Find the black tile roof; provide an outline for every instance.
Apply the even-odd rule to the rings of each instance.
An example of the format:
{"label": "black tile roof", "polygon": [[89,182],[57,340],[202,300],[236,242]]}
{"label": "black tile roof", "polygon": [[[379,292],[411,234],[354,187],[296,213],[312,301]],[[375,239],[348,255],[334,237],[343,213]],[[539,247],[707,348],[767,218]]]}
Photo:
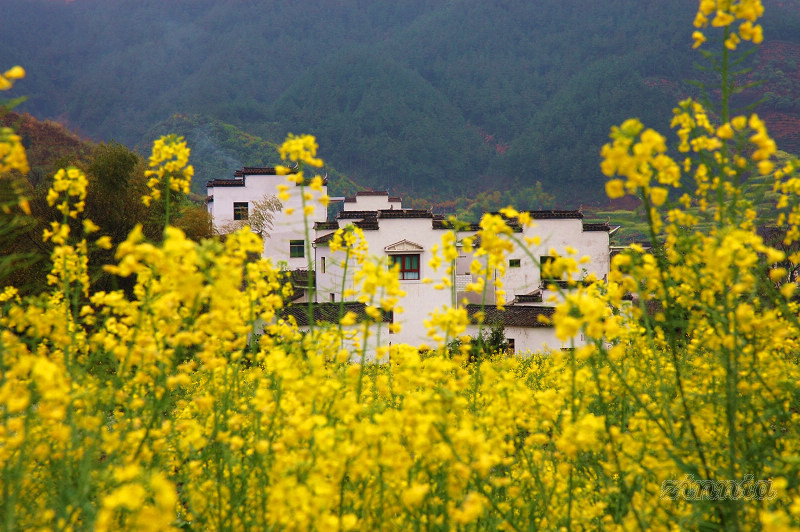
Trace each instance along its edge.
{"label": "black tile roof", "polygon": [[[345,220],[352,221],[345,224],[350,223],[363,230],[379,230],[379,224],[377,216],[377,211],[341,211],[337,216],[337,220]],[[339,229],[339,222],[318,222],[315,226],[315,230],[324,230]],[[314,240],[314,244],[325,244],[331,240],[333,233],[322,236]]]}
{"label": "black tile roof", "polygon": [[433,229],[453,229],[459,232],[476,232],[480,230],[479,224],[473,223],[457,222],[455,225],[451,220],[440,214],[434,214],[432,222]]}
{"label": "black tile roof", "polygon": [[326,244],[331,241],[333,237],[335,233],[336,232],[332,232],[317,238],[313,241],[313,244]]}
{"label": "black tile roof", "polygon": [[379,216],[381,219],[402,218],[433,218],[433,214],[430,210],[416,209],[383,209],[379,211]]}
{"label": "black tile roof", "polygon": [[207,188],[220,187],[242,187],[246,185],[244,179],[214,179],[210,180],[206,183]]}
{"label": "black tile roof", "polygon": [[275,167],[246,167],[246,166],[236,172],[243,174],[244,175],[279,175],[276,171]]}
{"label": "black tile roof", "polygon": [[542,285],[545,289],[550,285],[554,285],[562,289],[566,289],[575,287],[579,285],[579,284],[585,287],[588,287],[595,283],[593,281],[577,281],[555,280],[542,280]]}
{"label": "black tile roof", "polygon": [[543,210],[539,211],[527,211],[533,219],[583,219],[583,212],[576,210]]}
{"label": "black tile roof", "polygon": [[589,223],[583,222],[583,231],[591,231],[606,232],[610,231],[610,226],[608,222],[596,223]]}
{"label": "black tile roof", "polygon": [[353,222],[355,226],[363,230],[379,230],[379,224],[377,219],[373,219],[369,218],[370,219],[366,219]]}
{"label": "black tile roof", "polygon": [[[348,312],[352,312],[356,314],[358,323],[372,319],[366,313],[366,304],[358,302],[343,302],[339,303],[312,303],[313,323],[339,323],[340,317]],[[308,304],[299,303],[286,306],[282,309],[280,314],[283,319],[287,319],[291,315],[296,321],[298,326],[309,326],[309,309]],[[392,320],[390,313],[384,313],[383,322],[389,324]]]}
{"label": "black tile roof", "polygon": [[434,217],[431,211],[419,209],[382,209],[375,211],[353,210],[344,210],[339,212],[336,219],[360,219],[364,220],[369,219],[393,219],[426,218],[433,219]]}
{"label": "black tile roof", "polygon": [[[526,211],[532,219],[583,219],[583,213],[579,210],[533,210],[531,211]],[[490,214],[503,215],[499,212],[495,211]]]}
{"label": "black tile roof", "polygon": [[379,212],[375,211],[351,211],[343,210],[338,213],[337,219],[356,219],[377,218]]}
{"label": "black tile roof", "polygon": [[315,222],[314,227],[315,230],[337,230],[339,227],[338,223],[334,221],[327,221],[323,222]]}
{"label": "black tile roof", "polygon": [[537,291],[530,294],[520,294],[516,295],[513,302],[522,304],[527,303],[541,303],[543,300],[541,291]]}
{"label": "black tile roof", "polygon": [[552,323],[543,323],[539,321],[538,316],[542,316],[551,319],[555,311],[555,307],[535,306],[506,306],[502,311],[493,305],[487,305],[483,306],[475,304],[467,305],[467,311],[472,323],[477,324],[476,314],[482,310],[484,313],[484,324],[491,325],[498,325],[506,327],[541,328],[552,327]]}

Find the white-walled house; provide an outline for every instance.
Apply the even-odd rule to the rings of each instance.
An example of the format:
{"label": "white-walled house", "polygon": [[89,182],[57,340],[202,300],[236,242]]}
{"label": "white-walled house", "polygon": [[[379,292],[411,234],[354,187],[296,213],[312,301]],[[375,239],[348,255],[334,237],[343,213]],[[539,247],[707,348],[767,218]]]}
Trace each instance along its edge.
{"label": "white-walled house", "polygon": [[[294,271],[294,277],[308,277],[308,263],[306,252],[310,249],[312,262],[313,305],[322,320],[342,301],[342,295],[354,290],[354,262],[348,265],[346,279],[343,267],[344,252],[331,253],[328,244],[336,230],[352,224],[362,230],[371,255],[383,260],[386,265],[399,264],[400,285],[405,294],[399,303],[404,312],[388,313],[379,339],[372,338],[369,343],[373,348],[398,343],[417,345],[430,343],[424,321],[434,311],[467,302],[466,308],[471,318],[482,308],[486,319],[484,329],[496,324],[503,325],[506,337],[518,352],[571,347],[556,339],[553,326],[542,323],[538,316],[551,317],[559,296],[547,288],[554,283],[567,289],[566,284],[543,279],[540,264],[551,256],[551,250],[565,256],[570,248],[577,251],[576,257],[588,256],[581,278],[592,273],[598,280],[607,278],[610,262],[608,224],[584,223],[582,212],[566,210],[530,211],[534,226],[515,227],[514,240],[519,241],[508,255],[504,280],[506,299],[504,310],[497,308],[491,288],[480,307],[481,297],[464,290],[467,284],[476,280],[470,272],[473,255],[461,251],[456,263],[455,298],[449,289],[437,290],[426,278],[438,281],[444,274],[445,266],[434,272],[429,265],[435,246],[441,247],[442,236],[449,228],[443,218],[427,210],[403,209],[400,199],[385,192],[363,191],[350,198],[340,198],[342,209],[334,220],[317,221],[311,229],[310,247],[305,242],[305,230],[301,202],[301,190],[312,192],[309,188],[289,185],[289,197],[280,213],[276,213],[274,227],[265,241],[264,255]],[[278,185],[287,183],[285,176],[276,175],[274,168],[244,168],[231,179],[208,181],[209,211],[218,226],[242,216],[253,200],[276,193]],[[475,233],[478,228],[474,225],[457,235],[460,240]],[[540,243],[529,248],[523,245],[525,238],[538,237]],[[481,328],[474,322],[465,333],[475,337]],[[385,326],[390,322],[400,324],[400,330],[391,334]],[[357,294],[344,297],[350,307],[357,299]],[[317,205],[318,219],[325,218]],[[296,302],[307,301],[305,295]]]}
{"label": "white-walled house", "polygon": [[393,322],[401,324],[401,330],[387,337],[387,342],[417,344],[430,342],[422,322],[433,310],[453,304],[450,292],[434,289],[430,283],[425,283],[423,279],[439,277],[441,273],[434,272],[428,264],[433,256],[432,250],[435,245],[441,246],[441,237],[446,228],[429,211],[406,209],[382,209],[375,211],[364,211],[348,210],[339,213],[335,227],[331,224],[317,224],[319,236],[314,242],[316,261],[317,301],[336,302],[342,297],[342,288],[349,290],[357,289],[354,283],[355,262],[351,259],[345,280],[343,264],[345,253],[341,251],[333,254],[327,245],[336,228],[345,227],[350,223],[362,229],[371,255],[385,259],[386,267],[396,262],[400,264],[400,285],[405,294],[400,303],[403,313],[393,313]]}
{"label": "white-walled house", "polygon": [[[529,211],[534,224],[523,228],[510,223],[515,230],[513,235],[514,249],[507,256],[506,272],[503,278],[506,301],[502,312],[496,307],[493,293],[489,291],[481,309],[479,296],[469,293],[462,294],[472,303],[467,307],[471,316],[483,309],[485,316],[484,330],[494,324],[502,325],[507,339],[516,351],[522,352],[573,347],[573,343],[564,343],[555,336],[554,328],[539,321],[539,314],[548,319],[552,316],[555,305],[563,300],[562,293],[571,289],[565,281],[549,279],[542,275],[541,264],[552,258],[552,251],[562,256],[570,255],[568,247],[576,251],[575,258],[588,257],[588,262],[581,264],[582,271],[577,281],[591,275],[600,280],[606,280],[610,269],[609,236],[610,226],[606,223],[583,223],[583,213],[572,210],[548,210],[544,211]],[[468,335],[477,336],[480,328],[476,323],[468,326]],[[526,245],[526,238],[533,240],[536,236],[540,242],[536,245]],[[579,337],[574,340],[574,345],[582,345],[583,339]],[[555,286],[558,290],[549,290]]]}
{"label": "white-walled house", "polygon": [[[584,224],[580,211],[551,211],[529,212],[536,224],[525,228],[516,227],[514,250],[508,255],[504,287],[508,295],[504,312],[495,305],[494,293],[489,289],[485,297],[464,290],[467,284],[476,280],[470,272],[471,254],[462,252],[456,261],[455,282],[456,290],[455,305],[468,300],[467,310],[471,317],[483,308],[487,326],[496,323],[504,326],[506,336],[517,351],[534,351],[570,347],[557,339],[553,327],[542,323],[537,316],[550,317],[559,298],[558,291],[548,290],[553,284],[568,291],[566,283],[542,278],[540,264],[554,252],[567,256],[569,247],[577,250],[579,257],[588,256],[581,278],[591,274],[600,279],[607,278],[609,267],[609,226],[605,224]],[[387,264],[400,263],[400,283],[406,295],[400,303],[405,312],[393,316],[394,322],[402,325],[401,330],[387,337],[387,342],[409,343],[416,345],[430,341],[423,320],[434,311],[453,304],[454,299],[450,290],[436,290],[432,283],[422,282],[426,277],[438,280],[445,270],[434,271],[429,267],[433,246],[441,246],[443,232],[447,231],[447,225],[442,218],[434,216],[429,210],[393,209],[341,211],[335,222],[318,223],[315,227],[319,235],[314,242],[318,301],[336,302],[344,290],[355,290],[353,276],[343,279],[343,252],[332,254],[327,245],[336,229],[352,224],[362,229],[372,255],[385,258]],[[539,244],[532,247],[518,244],[539,236]],[[475,337],[481,328],[477,325],[470,325],[466,333]],[[459,234],[459,239],[468,236],[478,229],[474,226]],[[351,263],[347,266],[351,275],[355,266]]]}
{"label": "white-walled house", "polygon": [[[311,200],[306,203],[315,205],[316,213],[323,218],[327,215],[326,211],[318,202],[319,197],[327,194],[327,181],[324,182],[322,193],[287,181],[286,176],[277,174],[275,167],[246,167],[234,173],[233,179],[215,179],[207,182],[207,205],[214,224],[218,229],[235,222],[247,220],[255,202],[266,196],[277,196],[279,184],[288,186],[289,200],[283,202],[283,210],[274,214],[273,226],[267,235],[263,235],[265,244],[263,256],[272,259],[275,264],[285,263],[287,270],[308,269],[309,258],[307,257],[301,190],[311,194]],[[309,222],[309,231],[314,223]]]}

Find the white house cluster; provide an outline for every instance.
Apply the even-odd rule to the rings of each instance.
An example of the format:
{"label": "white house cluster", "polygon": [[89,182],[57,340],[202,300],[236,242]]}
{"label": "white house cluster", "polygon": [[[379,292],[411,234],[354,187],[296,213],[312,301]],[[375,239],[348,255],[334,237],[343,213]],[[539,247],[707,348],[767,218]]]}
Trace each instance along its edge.
{"label": "white house cluster", "polygon": [[[395,343],[423,344],[430,340],[423,322],[434,310],[453,305],[452,291],[435,289],[425,278],[438,278],[442,272],[433,272],[428,265],[435,245],[441,246],[442,234],[450,229],[444,218],[428,210],[404,209],[400,199],[385,192],[363,191],[352,197],[330,199],[341,207],[333,219],[312,222],[304,220],[300,190],[313,193],[313,201],[328,191],[326,182],[321,192],[292,185],[282,211],[274,213],[273,228],[264,239],[264,256],[292,271],[298,293],[289,310],[303,327],[309,323],[309,308],[313,311],[312,321],[334,321],[344,308],[357,312],[364,310],[353,295],[342,301],[342,288],[352,289],[352,278],[343,279],[342,252],[332,254],[328,243],[337,229],[353,224],[362,230],[371,254],[386,256],[386,264],[397,265],[404,295],[401,301],[403,313],[385,312],[385,320],[400,324],[399,331],[391,334],[386,326],[369,343],[386,346]],[[535,222],[531,227],[515,227],[521,243],[537,236],[540,243],[524,250],[518,244],[508,256],[504,284],[507,302],[503,307],[496,306],[490,289],[487,300],[464,289],[475,280],[470,272],[473,255],[461,250],[455,264],[455,305],[465,305],[471,317],[482,308],[486,324],[502,326],[510,347],[519,352],[532,352],[569,347],[556,338],[553,327],[539,319],[540,314],[550,318],[559,299],[558,293],[547,289],[555,285],[568,290],[566,283],[543,277],[540,265],[547,262],[552,250],[566,255],[568,246],[590,260],[582,265],[584,275],[592,274],[599,279],[607,278],[610,263],[609,228],[608,223],[584,223],[582,212],[574,210],[529,211]],[[233,179],[215,179],[207,183],[209,212],[218,227],[248,218],[253,203],[266,195],[275,194],[278,186],[288,182],[271,167],[245,167],[235,173]],[[459,239],[474,233],[478,227],[469,226],[458,232]],[[478,333],[478,325],[473,323],[466,332],[474,336]],[[307,286],[310,272],[313,291],[302,290]],[[306,246],[306,233],[312,245]]]}

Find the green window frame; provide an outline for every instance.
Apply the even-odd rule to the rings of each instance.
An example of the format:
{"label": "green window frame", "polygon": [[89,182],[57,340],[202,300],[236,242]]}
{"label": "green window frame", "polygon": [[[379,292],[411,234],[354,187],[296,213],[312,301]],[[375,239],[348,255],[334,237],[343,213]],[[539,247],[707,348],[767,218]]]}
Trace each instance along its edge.
{"label": "green window frame", "polygon": [[403,254],[401,255],[389,255],[389,266],[393,267],[398,264],[399,270],[399,280],[420,280],[420,254]]}
{"label": "green window frame", "polygon": [[304,258],[305,254],[305,244],[304,240],[290,240],[290,250],[289,248],[291,258]]}

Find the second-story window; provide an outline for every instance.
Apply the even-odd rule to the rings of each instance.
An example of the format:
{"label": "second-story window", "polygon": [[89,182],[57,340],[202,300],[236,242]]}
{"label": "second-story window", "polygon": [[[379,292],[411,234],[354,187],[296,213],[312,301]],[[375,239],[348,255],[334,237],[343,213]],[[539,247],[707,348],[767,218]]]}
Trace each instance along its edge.
{"label": "second-story window", "polygon": [[420,280],[420,254],[405,254],[403,255],[389,255],[389,266],[393,268],[395,264],[399,264],[399,280]]}
{"label": "second-story window", "polygon": [[540,277],[543,281],[548,280],[546,281],[559,280],[553,276],[548,270],[550,268],[547,266],[555,260],[555,256],[540,256],[540,266],[541,270]]}
{"label": "second-story window", "polygon": [[248,220],[249,216],[248,206],[248,202],[233,202],[233,220]]}
{"label": "second-story window", "polygon": [[290,240],[290,258],[304,258],[304,240]]}

